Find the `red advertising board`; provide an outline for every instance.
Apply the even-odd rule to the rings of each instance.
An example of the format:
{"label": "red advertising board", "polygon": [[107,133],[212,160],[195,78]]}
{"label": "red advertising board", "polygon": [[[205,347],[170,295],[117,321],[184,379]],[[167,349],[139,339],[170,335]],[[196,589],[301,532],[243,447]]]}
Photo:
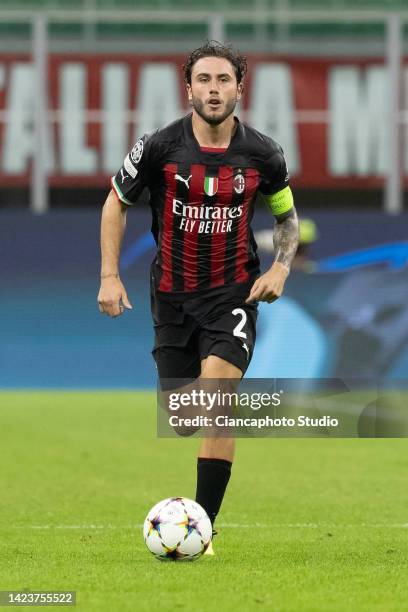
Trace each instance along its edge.
{"label": "red advertising board", "polygon": [[[333,59],[299,58],[258,55],[248,57],[249,71],[246,80],[243,98],[237,109],[237,114],[258,129],[276,139],[284,148],[294,185],[300,187],[377,187],[382,185],[388,162],[387,142],[387,76],[383,61],[374,59]],[[138,137],[147,131],[162,126],[188,111],[182,72],[183,56],[103,55],[58,55],[49,56],[48,77],[48,102],[47,161],[51,185],[73,187],[81,185],[103,186],[122,163],[123,157]],[[35,72],[28,56],[0,55],[0,184],[6,186],[27,184],[33,155],[37,152],[33,124],[36,85]],[[401,131],[401,146],[406,150],[406,129]]]}

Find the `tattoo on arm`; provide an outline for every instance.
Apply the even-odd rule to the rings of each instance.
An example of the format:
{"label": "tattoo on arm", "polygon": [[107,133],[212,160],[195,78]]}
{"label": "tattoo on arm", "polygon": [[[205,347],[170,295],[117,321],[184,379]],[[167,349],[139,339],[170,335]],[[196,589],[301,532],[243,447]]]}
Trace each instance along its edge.
{"label": "tattoo on arm", "polygon": [[298,220],[295,208],[293,207],[288,215],[287,215],[280,221],[278,217],[274,232],[275,260],[281,263],[289,269],[298,247],[299,237],[299,231]]}

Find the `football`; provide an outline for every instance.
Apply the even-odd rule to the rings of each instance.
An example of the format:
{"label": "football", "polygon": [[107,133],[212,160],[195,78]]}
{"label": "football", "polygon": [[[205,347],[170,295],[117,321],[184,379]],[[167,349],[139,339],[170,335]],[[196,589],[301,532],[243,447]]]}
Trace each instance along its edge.
{"label": "football", "polygon": [[212,527],[210,519],[203,508],[196,502],[184,497],[173,497],[162,500],[151,508],[145,520],[143,530],[143,534],[146,545],[149,550],[157,559],[167,561],[193,561],[201,557],[211,541],[212,535]]}

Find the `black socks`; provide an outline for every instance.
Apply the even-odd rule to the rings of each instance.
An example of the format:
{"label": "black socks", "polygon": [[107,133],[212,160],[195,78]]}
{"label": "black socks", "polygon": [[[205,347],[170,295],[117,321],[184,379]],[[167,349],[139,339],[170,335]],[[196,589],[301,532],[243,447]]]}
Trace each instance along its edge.
{"label": "black socks", "polygon": [[230,478],[232,462],[223,459],[201,458],[199,457],[197,461],[197,479],[196,500],[206,511],[213,525],[218,513]]}

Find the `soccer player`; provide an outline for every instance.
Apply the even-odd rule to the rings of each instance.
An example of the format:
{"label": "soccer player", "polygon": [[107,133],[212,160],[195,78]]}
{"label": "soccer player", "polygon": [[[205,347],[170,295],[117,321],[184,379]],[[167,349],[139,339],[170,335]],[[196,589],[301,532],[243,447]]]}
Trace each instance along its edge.
{"label": "soccer player", "polygon": [[[283,151],[276,142],[240,121],[233,112],[243,92],[243,82],[247,67],[245,58],[229,47],[213,42],[208,42],[191,53],[183,67],[187,93],[192,112],[164,128],[145,135],[133,147],[116,176],[112,178],[112,188],[103,207],[101,227],[101,285],[98,297],[99,311],[115,318],[132,307],[119,274],[119,257],[128,208],[136,204],[144,187],[149,189],[152,215],[152,232],[157,245],[157,253],[151,267],[151,298],[155,335],[154,357],[160,379],[242,379],[252,357],[256,332],[257,302],[264,301],[271,303],[281,296],[298,243],[298,224]],[[198,453],[196,499],[206,510],[213,524],[221,505],[230,476],[235,446],[234,439],[216,436],[203,439]],[[250,225],[258,193],[262,196],[276,219],[274,234],[275,260],[270,269],[261,275],[256,245]]]}

